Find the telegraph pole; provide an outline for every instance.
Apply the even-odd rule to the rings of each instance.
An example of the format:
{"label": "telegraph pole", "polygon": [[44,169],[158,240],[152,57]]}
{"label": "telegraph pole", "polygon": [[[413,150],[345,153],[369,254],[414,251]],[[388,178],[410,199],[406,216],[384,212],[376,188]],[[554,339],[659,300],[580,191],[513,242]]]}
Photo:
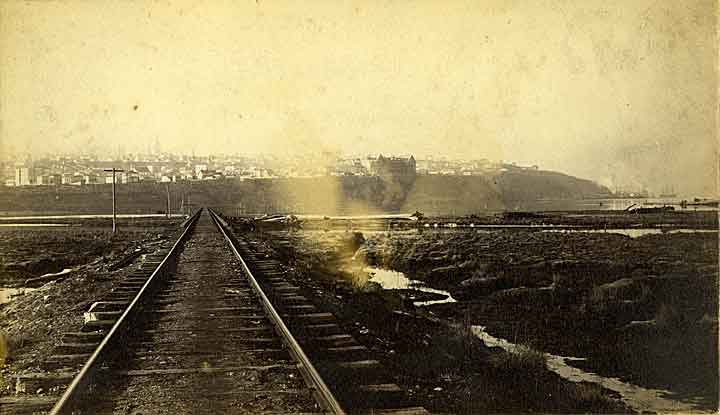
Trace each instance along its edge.
{"label": "telegraph pole", "polygon": [[170,195],[169,184],[166,183],[167,202],[166,217],[169,218],[170,218]]}
{"label": "telegraph pole", "polygon": [[113,223],[112,221],[113,227],[113,233],[116,233],[116,193],[115,189],[116,177],[115,172],[125,172],[121,169],[117,169],[113,167],[112,169],[103,169],[107,172],[112,172],[112,203]]}

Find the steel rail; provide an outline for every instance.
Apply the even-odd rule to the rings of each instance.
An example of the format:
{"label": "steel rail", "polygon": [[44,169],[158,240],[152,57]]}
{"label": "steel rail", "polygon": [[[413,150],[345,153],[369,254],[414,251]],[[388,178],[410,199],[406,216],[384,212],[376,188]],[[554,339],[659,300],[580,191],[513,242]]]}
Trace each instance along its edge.
{"label": "steel rail", "polygon": [[111,352],[108,345],[123,333],[126,325],[130,323],[131,314],[135,312],[144,295],[148,293],[156,277],[163,272],[173,255],[177,254],[181,243],[185,240],[196,223],[202,211],[200,208],[185,224],[185,229],[174,245],[138,292],[125,310],[108,332],[67,388],[63,394],[50,411],[50,415],[70,414],[79,401],[84,388],[88,385],[98,365],[102,363],[106,354]]}
{"label": "steel rail", "polygon": [[240,261],[250,283],[253,289],[261,299],[262,305],[268,315],[275,326],[294,359],[300,363],[300,369],[306,380],[314,390],[313,392],[323,409],[337,415],[344,415],[345,412],[340,405],[337,400],[298,343],[267,296],[262,289],[246,263],[235,246],[232,239],[224,229],[223,222],[227,227],[227,223],[210,209],[208,209],[209,214],[229,244],[234,254]]}

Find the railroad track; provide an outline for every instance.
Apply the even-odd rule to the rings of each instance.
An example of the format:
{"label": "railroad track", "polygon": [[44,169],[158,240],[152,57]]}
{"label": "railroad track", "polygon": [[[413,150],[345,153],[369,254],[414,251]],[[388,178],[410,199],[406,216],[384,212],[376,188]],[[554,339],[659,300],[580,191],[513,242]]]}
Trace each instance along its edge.
{"label": "railroad track", "polygon": [[220,229],[230,241],[247,274],[251,275],[287,323],[288,329],[292,332],[308,358],[326,381],[342,408],[354,413],[419,415],[428,413],[424,408],[415,406],[402,389],[392,381],[393,377],[374,356],[372,352],[343,329],[334,315],[318,309],[309,296],[302,295],[303,290],[286,279],[282,263],[274,259],[250,238],[232,234],[231,228],[221,217],[212,214],[221,225]]}
{"label": "railroad track", "polygon": [[332,315],[318,311],[274,270],[276,263],[264,261],[243,242],[237,240],[222,219],[210,211],[199,211],[187,223],[182,235],[165,254],[149,257],[139,270],[130,274],[109,295],[92,305],[86,314],[86,323],[81,331],[65,335],[54,356],[45,362],[46,369],[82,366],[51,410],[50,414],[105,414],[332,413],[420,414],[427,412],[408,403],[398,386],[383,381],[382,369],[352,337],[340,331]]}

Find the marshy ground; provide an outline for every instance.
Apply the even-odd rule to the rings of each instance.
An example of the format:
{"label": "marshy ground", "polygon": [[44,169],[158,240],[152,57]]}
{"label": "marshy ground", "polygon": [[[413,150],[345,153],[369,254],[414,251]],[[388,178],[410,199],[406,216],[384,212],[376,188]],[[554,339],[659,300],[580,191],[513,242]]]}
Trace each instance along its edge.
{"label": "marshy ground", "polygon": [[[83,324],[83,313],[91,303],[107,292],[130,271],[133,262],[141,260],[143,254],[150,254],[179,231],[180,220],[171,219],[141,224],[129,221],[121,222],[121,231],[113,235],[105,222],[91,221],[71,222],[68,227],[0,228],[0,287],[15,287],[19,295],[9,298],[9,302],[0,305],[0,390],[0,396],[13,393],[15,375],[26,372],[40,372],[39,363],[49,356],[61,337],[61,333],[78,329]],[[34,288],[23,288],[27,280],[49,273],[55,273],[69,267],[71,272],[38,283]]]}
{"label": "marshy ground", "polygon": [[[370,348],[395,375],[396,381],[430,411],[459,413],[506,412],[633,412],[619,394],[592,383],[576,383],[565,380],[547,368],[548,354],[586,358],[569,362],[573,366],[647,388],[668,390],[667,398],[684,402],[698,410],[717,410],[718,250],[717,216],[699,215],[647,218],[613,213],[594,218],[590,215],[560,215],[555,224],[589,227],[582,232],[526,228],[474,229],[469,224],[536,225],[537,217],[429,218],[423,223],[456,223],[467,227],[383,226],[365,229],[322,225],[299,230],[257,228],[250,234],[286,265],[286,272],[296,283],[315,293],[314,301],[337,316],[348,331]],[[11,380],[16,373],[40,370],[33,364],[51,352],[59,333],[82,325],[82,310],[123,276],[122,263],[141,249],[149,252],[178,232],[179,220],[154,220],[147,223],[125,223],[122,232],[113,236],[105,223],[89,221],[64,227],[0,230],[2,286],[20,286],[29,278],[71,267],[76,270],[0,306],[0,328],[3,332],[3,379]],[[416,301],[443,298],[443,294],[426,294],[410,286],[402,290],[384,289],[366,271],[368,266],[399,271],[406,277],[451,296],[455,301],[420,307]],[[486,344],[473,331],[480,325],[490,334],[520,346],[512,353]],[[640,230],[657,227],[637,238],[602,229]],[[675,229],[701,229],[705,232],[679,233],[654,231],[664,223]],[[249,231],[242,221],[235,221],[237,232]],[[4,382],[0,394],[12,392],[10,383]]]}
{"label": "marshy ground", "polygon": [[[408,387],[417,386],[430,408],[472,412],[476,410],[507,411],[528,410],[564,412],[619,410],[607,402],[608,396],[586,384],[577,385],[557,379],[563,390],[554,389],[542,362],[544,352],[581,358],[570,365],[641,387],[669,391],[662,397],[681,402],[684,409],[717,410],[718,236],[710,223],[698,227],[697,215],[684,222],[674,215],[672,229],[705,228],[702,232],[636,232],[637,238],[620,233],[597,230],[550,232],[537,229],[429,229],[422,226],[386,231],[340,230],[331,226],[324,230],[272,231],[263,236],[308,284],[317,284],[336,314],[344,315],[349,322],[370,333],[364,337],[382,351]],[[415,307],[413,302],[427,295],[413,290],[382,290],[364,271],[368,265],[403,272],[407,277],[447,293],[456,301],[422,307]],[[467,332],[473,326],[483,326],[488,333],[520,345],[523,352],[514,355],[491,352]],[[644,229],[631,222],[638,217],[615,215],[609,227]],[[563,220],[592,224],[587,215]],[[514,395],[501,392],[505,388],[516,391]]]}

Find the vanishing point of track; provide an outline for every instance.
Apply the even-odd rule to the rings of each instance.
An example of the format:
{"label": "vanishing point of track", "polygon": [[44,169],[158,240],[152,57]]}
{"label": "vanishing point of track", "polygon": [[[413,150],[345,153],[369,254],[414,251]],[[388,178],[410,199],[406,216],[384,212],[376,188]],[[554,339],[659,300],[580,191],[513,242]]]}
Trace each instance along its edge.
{"label": "vanishing point of track", "polygon": [[[140,270],[124,280],[110,296],[94,304],[82,332],[70,334],[69,346],[92,348],[81,369],[52,409],[51,413],[115,414],[318,413],[342,414],[347,412],[417,414],[426,412],[405,402],[397,385],[381,381],[373,382],[379,372],[372,367],[377,361],[354,357],[366,350],[346,334],[333,332],[332,315],[315,311],[297,292],[298,288],[273,275],[272,265],[256,259],[243,243],[235,238],[227,224],[213,212],[200,210],[186,222],[184,232],[164,257],[146,263]],[[270,279],[258,282],[253,273],[262,273],[264,268]],[[323,377],[312,363],[319,359],[322,366]],[[334,383],[330,388],[322,378],[328,376]],[[327,370],[327,361],[333,361],[331,370]],[[372,376],[358,376],[361,371]],[[353,386],[352,378],[361,383]]]}

